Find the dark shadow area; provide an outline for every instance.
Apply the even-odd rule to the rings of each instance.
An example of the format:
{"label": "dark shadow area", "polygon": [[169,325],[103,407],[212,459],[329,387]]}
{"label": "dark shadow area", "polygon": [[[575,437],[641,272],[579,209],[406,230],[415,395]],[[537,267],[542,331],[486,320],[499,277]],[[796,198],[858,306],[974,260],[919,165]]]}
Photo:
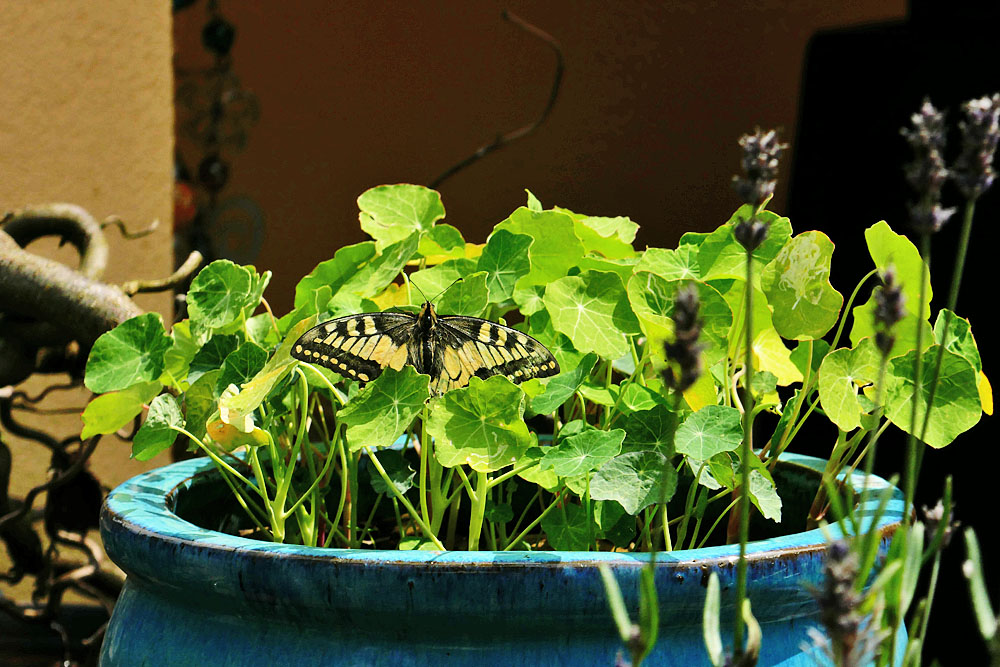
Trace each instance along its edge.
{"label": "dark shadow area", "polygon": [[[851,268],[833,277],[834,284],[846,297],[872,265],[864,243],[863,229],[885,219],[898,233],[908,233],[906,203],[909,198],[901,166],[912,157],[900,132],[926,96],[948,115],[949,125],[956,129],[962,101],[1000,91],[995,33],[1000,7],[988,2],[946,3],[912,0],[907,21],[819,32],[810,42],[805,61],[798,133],[792,165],[788,212],[798,229],[820,229],[836,243],[837,266]],[[946,475],[953,475],[957,517],[964,526],[975,526],[983,547],[983,559],[992,597],[996,601],[1000,574],[995,566],[997,547],[990,533],[996,510],[994,472],[1000,463],[995,418],[985,416],[978,426],[945,449],[925,451],[916,504],[932,506],[941,495]],[[960,570],[966,551],[958,534],[943,559],[923,663],[938,659],[943,664],[987,664],[987,653],[977,633],[966,582]],[[996,186],[979,200],[957,313],[971,320],[982,357],[984,372],[997,383],[997,325],[990,311],[995,308],[991,262],[995,261],[1000,194]],[[935,237],[931,265],[934,312],[946,303],[961,221],[960,213]],[[901,433],[888,431],[879,446],[876,469],[883,477],[902,469],[905,441]],[[958,192],[948,186],[943,203],[947,206],[962,206]],[[949,137],[949,165],[960,145],[957,134]],[[831,440],[823,437],[812,454],[827,455]],[[870,286],[861,291],[859,304],[868,298]]]}

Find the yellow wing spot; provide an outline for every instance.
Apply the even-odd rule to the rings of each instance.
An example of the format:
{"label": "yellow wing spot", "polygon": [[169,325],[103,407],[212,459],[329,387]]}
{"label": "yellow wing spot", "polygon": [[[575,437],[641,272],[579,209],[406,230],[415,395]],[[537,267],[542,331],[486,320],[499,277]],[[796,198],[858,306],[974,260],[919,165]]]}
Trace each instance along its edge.
{"label": "yellow wing spot", "polygon": [[464,344],[462,348],[468,359],[473,370],[486,366],[487,364],[481,355],[477,347],[479,344],[472,341],[469,341]]}
{"label": "yellow wing spot", "polygon": [[518,343],[522,346],[526,346],[529,345],[529,340],[525,335],[521,334],[517,334],[517,339]]}
{"label": "yellow wing spot", "polygon": [[477,350],[483,361],[483,366],[488,367],[493,367],[496,363],[491,353],[489,348],[482,343],[477,341],[476,346]]}
{"label": "yellow wing spot", "polygon": [[529,356],[529,352],[520,341],[514,348],[520,355],[520,358],[526,358]]}
{"label": "yellow wing spot", "polygon": [[340,348],[342,344],[345,340],[345,336],[337,336],[332,343],[330,343],[331,347]]}
{"label": "yellow wing spot", "polygon": [[506,361],[501,353],[502,348],[491,347],[490,351],[495,362],[497,366],[503,365]]}
{"label": "yellow wing spot", "polygon": [[329,361],[329,359],[328,355],[323,355],[320,357],[323,362],[325,362]]}
{"label": "yellow wing spot", "polygon": [[395,370],[400,371],[407,361],[408,354],[406,345],[400,345],[394,352],[389,359],[387,365]]}
{"label": "yellow wing spot", "polygon": [[365,343],[358,354],[361,357],[367,359],[371,357],[372,352],[375,348],[379,340],[380,336],[371,336]]}
{"label": "yellow wing spot", "polygon": [[370,379],[368,375],[364,373],[358,373],[357,376],[359,380],[366,382]]}
{"label": "yellow wing spot", "polygon": [[508,336],[505,330],[497,327],[495,329],[497,338],[496,341],[498,345],[504,346],[506,345]]}
{"label": "yellow wing spot", "polygon": [[363,346],[365,342],[365,338],[359,338],[353,343],[348,350],[345,344],[345,351],[351,354],[357,355]]}
{"label": "yellow wing spot", "polygon": [[513,360],[513,358],[509,351],[505,348],[501,347],[499,348],[495,348],[494,352],[496,353],[498,351],[503,358],[505,362],[509,362]]}
{"label": "yellow wing spot", "polygon": [[300,345],[296,345],[295,348],[295,350],[297,354],[301,354],[303,351],[303,347]]}
{"label": "yellow wing spot", "polygon": [[348,368],[347,371],[351,376],[356,376],[356,370],[352,368]]}
{"label": "yellow wing spot", "polygon": [[330,335],[325,338],[322,342],[323,344],[328,345],[332,345],[334,340],[338,337],[336,333],[330,333]]}
{"label": "yellow wing spot", "polygon": [[457,378],[460,374],[462,370],[462,364],[458,355],[454,349],[450,347],[445,347],[443,355],[443,364],[450,378]]}
{"label": "yellow wing spot", "polygon": [[373,317],[365,317],[363,321],[364,325],[364,334],[368,336],[374,336],[377,332],[376,326]]}
{"label": "yellow wing spot", "polygon": [[332,323],[327,323],[325,326],[325,331],[328,333],[333,333],[336,329],[336,325]]}
{"label": "yellow wing spot", "polygon": [[382,336],[378,341],[374,349],[370,352],[369,357],[371,360],[383,367],[388,363],[389,356],[394,348],[392,340],[387,336]]}
{"label": "yellow wing spot", "polygon": [[359,336],[358,325],[358,319],[353,319],[348,321],[346,330],[348,337],[355,337]]}
{"label": "yellow wing spot", "polygon": [[488,323],[484,322],[481,326],[479,331],[478,340],[488,344],[492,340],[491,335],[491,327]]}

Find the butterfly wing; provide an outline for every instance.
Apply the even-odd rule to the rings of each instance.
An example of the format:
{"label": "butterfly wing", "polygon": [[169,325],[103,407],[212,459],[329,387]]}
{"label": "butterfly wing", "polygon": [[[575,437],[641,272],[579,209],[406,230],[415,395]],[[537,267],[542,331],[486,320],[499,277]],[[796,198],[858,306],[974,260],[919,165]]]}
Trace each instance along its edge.
{"label": "butterfly wing", "polygon": [[534,377],[546,377],[558,374],[560,370],[559,365],[549,350],[537,340],[512,328],[479,318],[460,316],[439,317],[435,333],[439,338],[435,347],[440,363],[433,364],[440,369],[437,379],[432,376],[432,382],[447,389],[465,386],[473,375],[484,379],[494,375],[503,375],[516,384]]}
{"label": "butterfly wing", "polygon": [[346,316],[324,322],[304,333],[292,347],[291,356],[297,359],[321,365],[343,376],[366,382],[380,375],[384,368],[389,367],[399,370],[410,360],[416,317],[410,313],[378,312]]}

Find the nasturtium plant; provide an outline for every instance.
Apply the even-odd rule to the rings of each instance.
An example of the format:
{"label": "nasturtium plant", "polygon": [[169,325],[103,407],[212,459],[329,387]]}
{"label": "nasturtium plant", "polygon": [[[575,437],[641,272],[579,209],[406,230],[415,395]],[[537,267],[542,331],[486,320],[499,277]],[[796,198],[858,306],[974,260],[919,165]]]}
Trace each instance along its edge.
{"label": "nasturtium plant", "polygon": [[[340,248],[298,281],[291,311],[276,317],[264,299],[270,274],[220,259],[204,267],[190,284],[187,318],[167,329],[155,313],[133,318],[97,339],[86,366],[86,385],[97,395],[83,413],[83,438],[115,433],[146,413],[132,444],[133,457],[149,460],[178,443],[211,457],[248,514],[245,527],[272,541],[358,548],[440,549],[642,549],[702,545],[733,511],[745,475],[754,513],[772,522],[788,513],[775,467],[807,419],[825,418],[837,433],[829,475],[858,462],[865,434],[889,421],[937,448],[951,443],[993,405],[971,324],[958,314],[941,310],[930,325],[929,284],[923,305],[916,294],[926,272],[914,245],[882,221],[865,231],[873,270],[848,301],[830,285],[836,270],[833,242],[817,231],[794,232],[790,219],[744,205],[712,232],[684,233],[677,248],[635,247],[638,225],[625,217],[587,215],[545,205],[532,194],[484,239],[467,239],[447,222],[439,193],[421,186],[399,184],[376,187],[359,196],[360,223],[370,240]],[[518,383],[502,375],[475,377],[443,394],[411,365],[398,363],[367,379],[294,359],[293,348],[301,335],[327,319],[384,309],[415,313],[428,298],[441,316],[458,315],[500,322],[537,339],[557,359],[559,374]],[[905,312],[889,356],[882,356],[875,342],[875,276],[891,266],[906,289]],[[679,298],[696,294],[698,375],[677,388],[678,361],[666,351],[680,344]],[[769,228],[749,261],[735,231],[754,216]],[[916,427],[913,423],[917,326],[922,327],[923,377]],[[748,398],[759,421],[750,456],[743,449]],[[939,353],[942,362],[934,390],[930,388]],[[749,398],[742,379],[752,369]],[[744,347],[750,327],[750,370]]]}

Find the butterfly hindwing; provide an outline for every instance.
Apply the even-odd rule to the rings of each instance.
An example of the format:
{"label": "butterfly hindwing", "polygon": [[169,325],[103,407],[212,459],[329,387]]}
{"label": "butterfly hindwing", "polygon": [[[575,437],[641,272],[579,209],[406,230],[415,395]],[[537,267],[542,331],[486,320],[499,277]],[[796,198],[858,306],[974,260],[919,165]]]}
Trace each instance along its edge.
{"label": "butterfly hindwing", "polygon": [[559,366],[552,354],[539,342],[530,336],[512,328],[479,318],[452,316],[439,318],[439,327],[450,334],[455,340],[456,355],[469,375],[475,375],[484,379],[493,375],[503,375],[518,384],[533,377],[546,377],[560,373]]}
{"label": "butterfly hindwing", "polygon": [[363,381],[368,381],[378,376],[384,368],[390,366],[398,370],[409,361],[410,343],[417,319],[414,315],[406,313],[377,312],[346,316],[325,322],[309,330],[298,339],[291,352],[291,357],[324,366],[344,376]]}

